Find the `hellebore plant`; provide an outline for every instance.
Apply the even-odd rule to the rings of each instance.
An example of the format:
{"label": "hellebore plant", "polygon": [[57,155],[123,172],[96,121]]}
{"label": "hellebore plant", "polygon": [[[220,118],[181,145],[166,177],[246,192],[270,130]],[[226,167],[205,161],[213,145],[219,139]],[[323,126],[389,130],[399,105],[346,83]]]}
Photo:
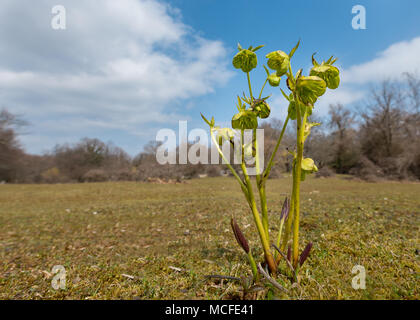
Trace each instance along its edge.
{"label": "hellebore plant", "polygon": [[[248,82],[249,96],[237,97],[237,103],[238,113],[234,115],[231,122],[232,128],[222,128],[215,126],[214,118],[209,121],[202,115],[205,122],[209,125],[212,140],[222,158],[238,182],[250,207],[263,249],[266,264],[271,275],[275,275],[282,256],[293,273],[296,281],[296,273],[309,255],[313,243],[308,243],[299,256],[300,193],[300,185],[307,175],[318,170],[312,158],[305,158],[303,153],[305,141],[309,135],[312,127],[320,125],[309,121],[317,99],[325,93],[327,88],[336,89],[340,83],[339,70],[333,65],[337,59],[330,58],[319,64],[312,55],[312,67],[308,76],[304,76],[301,68],[295,75],[292,70],[291,60],[299,45],[299,41],[289,54],[279,50],[266,55],[268,68],[264,66],[267,76],[257,98],[253,93],[251,83],[250,72],[257,67],[257,56],[255,52],[264,46],[244,49],[238,44],[238,52],[233,59],[233,66],[245,72]],[[296,125],[296,149],[290,152],[293,157],[292,175],[293,181],[290,199],[286,196],[280,216],[280,223],[278,234],[273,245],[270,240],[266,191],[266,184],[285,131],[290,120],[295,121]],[[261,162],[258,150],[258,143],[255,137],[259,119],[265,119],[269,117],[271,110],[267,101],[270,96],[262,98],[263,91],[267,83],[273,87],[279,87],[282,77],[286,78],[286,82],[289,94],[280,89],[283,95],[289,104],[287,116],[273,152],[265,168]],[[236,239],[247,255],[254,275],[254,279],[258,280],[259,274],[258,269],[265,277],[269,274],[263,271],[261,265],[257,266],[247,241],[233,217],[231,224]],[[240,146],[242,178],[229,162],[221,148],[224,142],[229,142],[233,147],[237,143],[234,139],[236,133],[240,133]],[[251,155],[255,157],[256,179],[260,202],[261,215],[258,208],[245,159]],[[244,144],[244,132],[248,130],[252,130],[253,135],[252,144]],[[276,249],[274,256],[272,252],[272,247]],[[287,246],[287,257],[284,253]],[[288,243],[291,238],[292,246]]]}

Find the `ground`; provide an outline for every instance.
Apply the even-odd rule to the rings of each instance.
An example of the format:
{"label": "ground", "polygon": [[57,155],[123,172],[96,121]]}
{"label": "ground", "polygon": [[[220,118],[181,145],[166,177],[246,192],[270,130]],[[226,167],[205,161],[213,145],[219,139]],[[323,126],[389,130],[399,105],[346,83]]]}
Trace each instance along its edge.
{"label": "ground", "polygon": [[[215,274],[241,277],[250,273],[246,257],[237,244],[230,228],[230,217],[234,216],[248,239],[253,252],[261,253],[251,213],[235,180],[227,177],[190,180],[180,184],[159,184],[130,182],[52,185],[0,185],[0,299],[230,299],[243,297],[242,287],[235,282],[205,279],[206,275]],[[326,179],[309,178],[302,185],[302,207],[301,243],[314,242],[313,253],[300,271],[300,287],[293,286],[289,280],[279,275],[278,281],[289,290],[287,294],[267,289],[244,297],[249,298],[312,299],[420,299],[419,268],[420,184],[409,182],[391,182],[367,183],[340,176]],[[270,211],[271,235],[275,236],[279,220],[279,213],[284,197],[290,189],[290,177],[268,181],[268,202]],[[63,265],[66,271],[66,289],[52,289],[52,268],[56,265]],[[366,290],[352,288],[352,267],[362,265],[366,271]]]}

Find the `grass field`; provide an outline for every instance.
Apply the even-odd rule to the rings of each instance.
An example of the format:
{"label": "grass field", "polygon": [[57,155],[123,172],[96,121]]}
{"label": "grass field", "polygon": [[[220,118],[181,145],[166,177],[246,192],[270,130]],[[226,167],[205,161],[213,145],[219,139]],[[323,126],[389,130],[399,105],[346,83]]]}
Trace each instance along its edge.
{"label": "grass field", "polygon": [[[231,282],[204,279],[204,275],[215,274],[242,276],[250,272],[246,258],[235,241],[230,225],[230,216],[234,215],[250,242],[252,248],[257,249],[258,243],[251,214],[237,183],[232,178],[207,178],[188,181],[182,184],[118,183],[43,185],[0,185],[0,299],[217,299],[241,297],[241,286]],[[314,241],[313,253],[300,272],[300,287],[292,287],[290,282],[284,281],[289,293],[276,293],[276,298],[309,299],[420,299],[419,237],[420,214],[420,184],[391,182],[367,183],[338,177],[326,179],[309,178],[303,185],[302,243]],[[274,236],[283,199],[291,184],[289,178],[268,181],[268,197],[272,231]],[[64,265],[66,272],[66,290],[54,290],[51,285],[53,265]],[[352,267],[360,264],[366,268],[366,290],[352,289]],[[264,298],[265,290],[252,298]]]}

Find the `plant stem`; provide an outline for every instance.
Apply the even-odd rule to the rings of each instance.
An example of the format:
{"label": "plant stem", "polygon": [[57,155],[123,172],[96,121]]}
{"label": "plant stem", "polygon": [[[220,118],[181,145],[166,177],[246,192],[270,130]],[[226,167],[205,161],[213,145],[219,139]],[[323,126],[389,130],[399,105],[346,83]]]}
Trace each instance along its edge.
{"label": "plant stem", "polygon": [[267,78],[264,83],[260,92],[258,100],[259,99],[261,99],[262,94],[266,84],[268,80],[268,78]]}
{"label": "plant stem", "polygon": [[247,77],[249,89],[251,101],[251,103],[253,102],[253,98],[252,89],[251,85],[249,72],[247,72]]}
{"label": "plant stem", "polygon": [[295,171],[296,166],[295,159],[293,162],[292,172],[293,182],[291,199],[290,206],[289,215],[287,220],[285,233],[281,247],[281,251],[284,251],[287,245],[290,235],[294,218],[295,198],[295,193],[296,189],[295,185],[297,180],[296,179],[296,169]]}
{"label": "plant stem", "polygon": [[257,228],[263,248],[265,256],[265,258],[271,272],[276,272],[276,266],[272,255],[270,249],[269,241],[266,237],[265,232],[256,204],[255,199],[252,188],[251,181],[247,173],[247,169],[243,160],[241,166],[245,179],[245,183],[247,187],[248,193],[248,199],[247,199],[254,217],[255,225],[256,223]]}
{"label": "plant stem", "polygon": [[262,221],[267,240],[269,241],[269,230],[268,217],[267,198],[266,200],[265,186],[260,184],[259,184],[258,188],[260,197],[261,208],[262,214]]}
{"label": "plant stem", "polygon": [[283,227],[284,225],[284,221],[286,220],[282,219],[281,220],[279,230],[276,246],[279,248],[280,246],[281,239]]}
{"label": "plant stem", "polygon": [[261,184],[261,174],[260,176],[261,167],[259,155],[259,148],[256,137],[256,129],[254,129],[253,132],[253,141],[256,152],[256,173],[257,171],[256,178],[257,186],[259,193],[260,197],[261,209],[262,217],[262,221],[265,233],[265,235],[269,243],[269,236],[268,215],[267,202],[265,192],[265,186]]}
{"label": "plant stem", "polygon": [[297,115],[297,153],[295,174],[296,182],[294,185],[294,211],[293,236],[293,264],[296,269],[298,264],[299,250],[299,236],[300,202],[300,185],[302,168],[301,168],[303,156],[304,138],[304,131],[307,117],[306,107],[303,115],[301,115],[300,108],[300,103],[295,94],[295,96]]}
{"label": "plant stem", "polygon": [[285,132],[289,119],[289,115],[288,115],[283,125],[283,127],[280,135],[277,141],[277,143],[274,149],[266,168],[263,174],[262,180],[262,184],[264,184],[268,177],[270,173],[271,169],[273,165],[275,156],[278,150]]}
{"label": "plant stem", "polygon": [[250,263],[254,278],[255,281],[257,281],[259,280],[259,276],[257,266],[252,254],[249,250],[248,257]]}

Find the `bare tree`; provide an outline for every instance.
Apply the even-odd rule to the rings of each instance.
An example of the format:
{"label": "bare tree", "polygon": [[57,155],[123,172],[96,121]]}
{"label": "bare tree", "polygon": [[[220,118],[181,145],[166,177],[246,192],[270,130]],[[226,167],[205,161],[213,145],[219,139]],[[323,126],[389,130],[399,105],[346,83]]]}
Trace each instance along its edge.
{"label": "bare tree", "polygon": [[16,180],[21,164],[20,159],[24,153],[17,139],[17,133],[16,129],[20,126],[24,125],[24,122],[14,115],[5,109],[0,112],[0,179],[8,182],[12,182]]}
{"label": "bare tree", "polygon": [[332,154],[331,166],[336,169],[337,173],[347,173],[356,163],[358,156],[356,136],[352,127],[355,121],[354,115],[340,103],[336,105],[330,105],[329,112],[330,117],[328,123],[328,127],[333,131],[330,133],[331,141],[330,150]]}

